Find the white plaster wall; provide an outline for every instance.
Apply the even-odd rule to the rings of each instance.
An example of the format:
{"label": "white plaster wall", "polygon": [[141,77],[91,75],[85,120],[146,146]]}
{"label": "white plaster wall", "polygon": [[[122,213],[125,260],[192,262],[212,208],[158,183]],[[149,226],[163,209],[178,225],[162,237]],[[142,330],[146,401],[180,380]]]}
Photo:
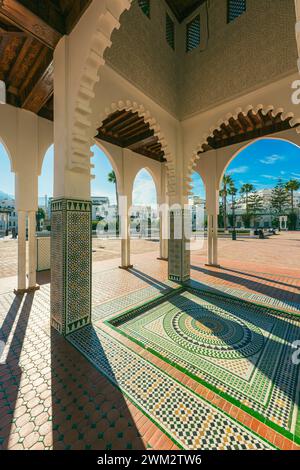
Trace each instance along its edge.
{"label": "white plaster wall", "polygon": [[[227,20],[227,0],[209,0],[209,28],[210,36],[207,44],[206,5],[204,4],[180,26],[180,36],[179,43],[181,47],[179,99],[180,117],[184,119],[198,112],[206,110],[277,80],[297,71],[297,47],[294,33],[296,18],[294,0],[247,0],[247,11],[228,25]],[[189,53],[185,51],[186,22],[190,21],[198,13],[200,13],[201,27],[201,43],[199,47]]]}
{"label": "white plaster wall", "polygon": [[13,107],[9,105],[0,105],[0,137],[4,144],[11,160],[11,167],[16,176],[16,183],[15,187],[16,195],[16,206],[17,210],[36,210],[38,205],[38,177],[42,164],[43,159],[46,151],[53,141],[53,124],[46,120],[28,111]]}
{"label": "white plaster wall", "polygon": [[108,158],[117,177],[118,189],[119,194],[128,196],[131,198],[134,182],[137,175],[142,169],[146,169],[149,172],[153,179],[155,184],[158,202],[163,196],[163,168],[164,164],[148,158],[144,156],[131,151],[127,149],[123,149],[112,144],[101,141],[95,141],[96,145],[103,150]]}

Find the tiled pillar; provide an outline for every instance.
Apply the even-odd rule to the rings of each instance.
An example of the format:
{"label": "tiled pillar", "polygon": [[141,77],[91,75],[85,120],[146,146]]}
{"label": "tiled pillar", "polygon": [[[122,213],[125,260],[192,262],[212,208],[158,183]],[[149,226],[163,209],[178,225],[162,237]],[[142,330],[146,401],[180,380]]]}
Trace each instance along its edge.
{"label": "tiled pillar", "polygon": [[189,241],[186,237],[184,229],[184,224],[185,218],[189,216],[188,210],[182,209],[183,208],[173,209],[171,207],[169,220],[170,226],[169,251],[168,266],[168,271],[169,279],[180,283],[189,280],[190,276],[190,251],[188,248]]}
{"label": "tiled pillar", "polygon": [[36,241],[36,212],[31,210],[28,214],[28,243],[29,247],[28,254],[28,288],[31,290],[38,289],[36,282],[36,259],[37,261],[36,252],[37,248]]}
{"label": "tiled pillar", "polygon": [[18,211],[18,289],[14,292],[21,293],[26,290],[26,211]]}
{"label": "tiled pillar", "polygon": [[52,326],[65,336],[91,322],[91,285],[92,279],[91,272],[92,268],[91,207],[91,201],[67,198],[61,198],[52,200],[51,215],[51,320]]}

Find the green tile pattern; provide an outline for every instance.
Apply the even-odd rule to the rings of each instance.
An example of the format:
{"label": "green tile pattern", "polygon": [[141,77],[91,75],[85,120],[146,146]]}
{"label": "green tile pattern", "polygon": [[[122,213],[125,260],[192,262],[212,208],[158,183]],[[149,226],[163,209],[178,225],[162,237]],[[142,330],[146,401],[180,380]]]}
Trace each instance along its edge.
{"label": "green tile pattern", "polygon": [[246,407],[250,412],[255,411],[260,415],[262,420],[267,420],[294,435],[297,431],[296,423],[298,400],[297,390],[299,378],[299,366],[293,365],[291,343],[300,337],[300,323],[296,316],[277,312],[246,302],[204,293],[190,289],[180,293],[175,293],[154,306],[150,305],[141,307],[133,312],[122,315],[111,321],[122,332],[198,379]]}
{"label": "green tile pattern", "polygon": [[269,449],[269,445],[261,439],[207,402],[144,359],[126,347],[117,340],[97,327],[88,326],[69,335],[68,340],[91,362],[116,385],[178,445],[184,449],[229,449],[233,450],[244,449]]}

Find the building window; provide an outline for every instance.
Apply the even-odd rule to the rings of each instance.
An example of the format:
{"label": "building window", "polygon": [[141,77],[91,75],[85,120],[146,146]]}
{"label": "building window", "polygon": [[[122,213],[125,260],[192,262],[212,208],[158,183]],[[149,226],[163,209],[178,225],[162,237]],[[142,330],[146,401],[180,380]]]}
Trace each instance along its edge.
{"label": "building window", "polygon": [[141,9],[145,15],[149,18],[150,18],[150,0],[138,0],[138,3]]}
{"label": "building window", "polygon": [[186,29],[186,51],[189,52],[196,48],[200,45],[200,15],[197,15],[192,21],[187,24]]}
{"label": "building window", "polygon": [[173,49],[175,49],[175,27],[174,23],[168,14],[166,14],[166,39],[168,43],[172,48]]}
{"label": "building window", "polygon": [[240,16],[245,12],[246,12],[246,0],[228,0],[228,20],[227,18],[228,23],[232,22],[233,21]]}

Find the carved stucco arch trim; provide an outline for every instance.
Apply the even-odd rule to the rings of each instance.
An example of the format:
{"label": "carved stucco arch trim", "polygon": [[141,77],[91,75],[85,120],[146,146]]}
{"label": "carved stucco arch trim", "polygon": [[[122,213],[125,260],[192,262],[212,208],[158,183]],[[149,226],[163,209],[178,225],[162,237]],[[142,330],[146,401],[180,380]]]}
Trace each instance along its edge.
{"label": "carved stucco arch trim", "polygon": [[166,169],[168,185],[168,195],[171,196],[175,194],[175,187],[176,183],[175,172],[175,160],[169,148],[166,138],[162,132],[160,127],[156,120],[148,110],[146,110],[144,106],[134,101],[128,100],[125,101],[121,100],[111,104],[110,107],[107,107],[97,123],[97,129],[102,126],[104,120],[111,114],[115,112],[124,110],[134,112],[132,113],[137,113],[140,117],[144,119],[145,123],[149,124],[149,128],[154,131],[154,135],[158,138],[159,143],[160,143],[165,155],[166,163]]}
{"label": "carved stucco arch trim", "polygon": [[[284,121],[287,119],[291,119],[289,123],[292,129],[295,126],[296,132],[300,134],[300,118],[296,118],[293,112],[285,112],[283,108],[276,108],[272,105],[265,106],[260,104],[255,107],[248,105],[245,109],[239,108],[235,109],[235,111],[231,113],[227,113],[225,117],[217,121],[215,126],[213,126],[209,129],[209,133],[203,135],[202,139],[194,151],[190,160],[188,164],[186,181],[186,192],[191,195],[192,187],[192,180],[191,176],[193,172],[197,165],[197,162],[200,158],[201,153],[203,153],[202,149],[203,145],[208,144],[208,138],[214,136],[213,133],[216,130],[221,130],[220,126],[223,124],[229,124],[229,120],[232,118],[236,120],[241,113],[246,117],[250,110],[256,115],[260,112],[264,115],[267,115],[270,111],[273,117],[275,117],[281,113],[281,120]],[[268,137],[266,134],[266,138]]]}
{"label": "carved stucco arch trim", "polygon": [[105,50],[111,46],[111,35],[115,29],[119,29],[120,25],[119,19],[122,13],[130,8],[131,4],[131,0],[103,0],[104,4],[98,19],[96,29],[91,34],[91,39],[80,81],[78,92],[75,100],[74,113],[74,119],[72,124],[71,141],[71,155],[69,164],[70,170],[85,173],[90,173],[92,166],[88,157],[91,156],[90,148],[93,142],[93,138],[97,132],[97,127],[92,120],[92,102],[95,97],[94,89],[100,78],[100,71],[105,62],[104,57]]}

